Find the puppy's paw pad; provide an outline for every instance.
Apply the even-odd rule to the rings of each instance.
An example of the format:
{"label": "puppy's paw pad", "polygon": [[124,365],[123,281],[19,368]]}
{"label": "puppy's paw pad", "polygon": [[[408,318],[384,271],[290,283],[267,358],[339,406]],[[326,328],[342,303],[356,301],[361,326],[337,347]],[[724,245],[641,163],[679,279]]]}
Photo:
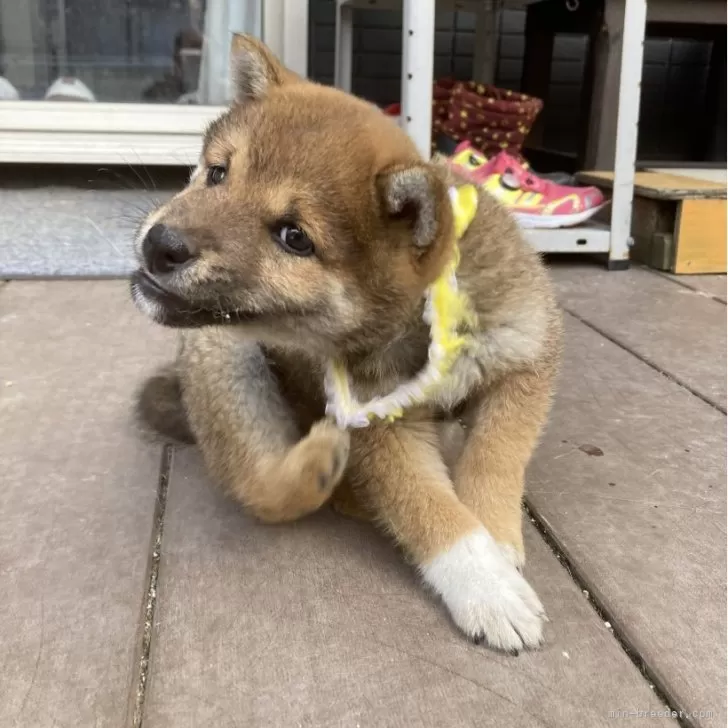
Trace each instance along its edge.
{"label": "puppy's paw pad", "polygon": [[545,617],[543,606],[534,591],[517,570],[506,560],[495,542],[486,530],[478,530],[462,539],[422,568],[425,579],[441,596],[458,627],[472,640],[505,652],[516,653],[523,649],[538,647],[542,642]]}

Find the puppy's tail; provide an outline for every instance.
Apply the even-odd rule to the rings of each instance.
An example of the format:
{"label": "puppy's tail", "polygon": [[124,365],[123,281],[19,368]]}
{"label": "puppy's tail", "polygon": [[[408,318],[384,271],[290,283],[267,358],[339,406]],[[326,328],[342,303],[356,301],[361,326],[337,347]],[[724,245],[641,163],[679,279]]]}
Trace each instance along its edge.
{"label": "puppy's tail", "polygon": [[181,387],[179,376],[172,364],[159,370],[145,382],[139,391],[137,397],[136,412],[137,418],[145,429],[150,430],[168,440],[186,444],[194,444],[195,438],[191,431],[183,403]]}

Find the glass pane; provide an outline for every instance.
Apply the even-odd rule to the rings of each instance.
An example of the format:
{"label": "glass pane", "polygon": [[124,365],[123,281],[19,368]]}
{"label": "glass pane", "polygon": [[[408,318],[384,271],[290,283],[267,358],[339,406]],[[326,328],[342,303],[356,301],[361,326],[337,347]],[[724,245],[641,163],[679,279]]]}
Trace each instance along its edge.
{"label": "glass pane", "polygon": [[261,0],[0,0],[0,100],[54,100],[96,102],[223,104],[228,100],[228,56],[232,31],[243,31],[260,35]]}

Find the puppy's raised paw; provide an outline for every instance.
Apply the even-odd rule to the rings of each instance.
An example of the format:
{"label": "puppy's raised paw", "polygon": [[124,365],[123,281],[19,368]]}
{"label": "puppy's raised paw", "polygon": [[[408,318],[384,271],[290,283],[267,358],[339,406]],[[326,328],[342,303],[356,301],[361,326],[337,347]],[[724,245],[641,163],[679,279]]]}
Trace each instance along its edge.
{"label": "puppy's raised paw", "polygon": [[300,467],[300,471],[304,479],[309,481],[322,494],[329,495],[340,481],[348,461],[350,442],[349,433],[326,421],[322,421],[315,424],[307,436],[299,442],[295,449],[295,461]]}
{"label": "puppy's raised paw", "polygon": [[473,641],[486,643],[493,648],[514,654],[523,649],[538,647],[542,643],[543,623],[546,618],[543,606],[534,591],[512,563],[505,558],[499,546],[485,529],[479,529],[465,536],[448,549],[440,553],[420,567],[425,581],[441,596],[458,627]]}

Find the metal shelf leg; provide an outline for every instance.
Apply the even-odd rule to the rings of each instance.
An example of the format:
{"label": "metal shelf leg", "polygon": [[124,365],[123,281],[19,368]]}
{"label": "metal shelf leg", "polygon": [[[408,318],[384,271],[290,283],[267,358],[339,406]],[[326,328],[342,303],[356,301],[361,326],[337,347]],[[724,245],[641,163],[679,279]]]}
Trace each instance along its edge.
{"label": "metal shelf leg", "polygon": [[337,1],[336,6],[335,53],[335,71],[334,86],[350,93],[352,89],[353,41],[353,7],[342,5]]}
{"label": "metal shelf leg", "polygon": [[402,109],[401,126],[414,141],[418,149],[425,159],[429,159],[431,154],[432,104],[432,90],[434,66],[435,0],[404,0],[403,13],[403,48],[401,105]]}
{"label": "metal shelf leg", "polygon": [[638,132],[647,5],[646,0],[621,0],[624,10],[619,87],[619,96],[611,221],[610,246],[608,264],[610,270],[626,269],[629,265],[629,250],[631,243],[631,228]]}

